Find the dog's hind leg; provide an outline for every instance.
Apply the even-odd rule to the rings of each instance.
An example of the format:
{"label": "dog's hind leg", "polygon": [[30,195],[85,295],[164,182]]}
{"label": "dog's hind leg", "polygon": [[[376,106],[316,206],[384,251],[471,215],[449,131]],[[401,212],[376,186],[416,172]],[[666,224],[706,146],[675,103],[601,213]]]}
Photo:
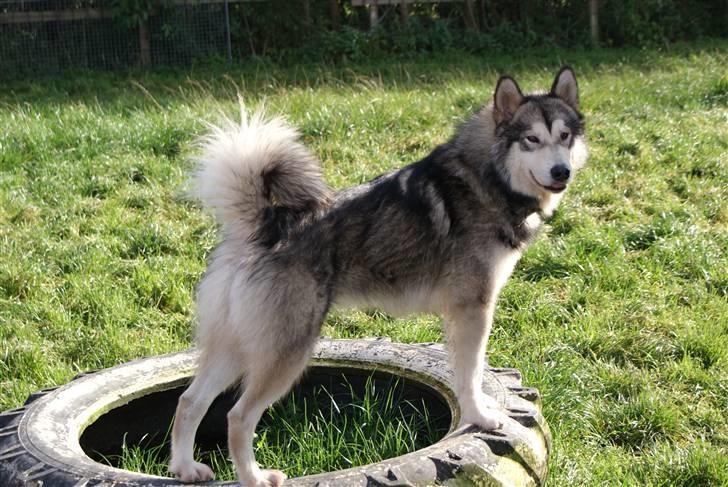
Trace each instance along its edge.
{"label": "dog's hind leg", "polygon": [[193,452],[195,433],[204,415],[215,398],[241,376],[242,372],[239,361],[223,353],[215,355],[203,351],[196,375],[188,389],[180,397],[176,411],[174,424],[172,432],[172,449],[169,470],[173,473],[183,482],[194,482],[212,480],[214,476],[213,472],[207,465],[194,461]]}
{"label": "dog's hind leg", "polygon": [[247,371],[244,380],[244,392],[238,401],[228,413],[228,439],[230,451],[241,485],[245,487],[279,487],[287,477],[279,470],[261,470],[255,461],[253,449],[253,439],[256,426],[266,408],[286,393],[304,370],[312,347],[308,343],[299,348],[288,347],[267,351],[268,355],[260,359],[251,370]]}
{"label": "dog's hind leg", "polygon": [[500,429],[508,417],[500,411],[495,399],[485,394],[482,389],[483,373],[486,345],[492,322],[494,304],[488,305],[477,304],[456,306],[449,310],[446,321],[452,366],[454,370],[456,393],[460,407],[461,417],[460,424],[475,424],[486,430]]}

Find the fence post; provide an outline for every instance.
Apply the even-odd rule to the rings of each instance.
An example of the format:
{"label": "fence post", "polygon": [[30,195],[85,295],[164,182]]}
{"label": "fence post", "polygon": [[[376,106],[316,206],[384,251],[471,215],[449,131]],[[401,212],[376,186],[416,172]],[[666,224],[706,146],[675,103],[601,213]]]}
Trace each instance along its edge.
{"label": "fence post", "polygon": [[148,23],[148,19],[143,19],[139,21],[139,25],[138,29],[139,33],[140,53],[140,62],[143,67],[147,67],[151,65],[151,54],[150,37]]}
{"label": "fence post", "polygon": [[378,10],[377,1],[375,0],[369,4],[370,29],[371,30],[375,28],[378,24],[379,20],[378,15]]}
{"label": "fence post", "polygon": [[590,18],[591,40],[593,46],[596,47],[599,45],[599,36],[598,13],[598,0],[590,0],[589,4],[590,14]]}
{"label": "fence post", "polygon": [[399,10],[400,16],[400,22],[403,27],[406,26],[409,14],[408,11],[407,0],[400,0]]}
{"label": "fence post", "polygon": [[340,18],[339,5],[337,0],[329,0],[328,4],[329,6],[329,13],[331,21],[331,26],[333,31],[339,31],[341,26],[340,23]]}
{"label": "fence post", "polygon": [[478,30],[478,27],[474,12],[473,0],[464,0],[464,20],[466,27],[471,30]]}
{"label": "fence post", "polygon": [[528,32],[531,30],[530,7],[530,0],[519,0],[519,14],[521,23],[523,27],[524,31]]}
{"label": "fence post", "polygon": [[229,4],[228,0],[225,0],[224,4],[225,24],[225,30],[227,49],[227,55],[228,63],[232,65],[232,57],[231,34],[230,23],[229,8]]}
{"label": "fence post", "polygon": [[302,0],[302,17],[304,27],[307,33],[310,33],[313,27],[313,20],[311,12],[311,7],[310,0]]}

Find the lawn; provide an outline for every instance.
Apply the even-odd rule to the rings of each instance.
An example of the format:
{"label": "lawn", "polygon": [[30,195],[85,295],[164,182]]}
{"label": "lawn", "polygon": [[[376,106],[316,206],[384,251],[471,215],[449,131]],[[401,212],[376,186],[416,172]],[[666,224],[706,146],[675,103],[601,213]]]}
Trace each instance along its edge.
{"label": "lawn", "polygon": [[[0,410],[19,406],[32,391],[65,382],[81,371],[111,366],[138,357],[185,349],[193,343],[192,292],[216,239],[213,221],[185,196],[189,157],[206,121],[236,112],[238,92],[252,105],[264,100],[271,111],[287,115],[322,161],[328,183],[338,188],[363,182],[380,173],[418,159],[451,135],[455,124],[490,97],[499,72],[514,74],[524,89],[547,88],[561,63],[574,65],[580,84],[592,156],[555,215],[524,257],[501,295],[489,349],[491,365],[519,367],[527,385],[539,388],[554,438],[549,484],[728,485],[728,42],[722,40],[672,46],[666,50],[538,51],[483,58],[455,52],[416,60],[379,60],[367,65],[281,67],[260,60],[240,66],[116,74],[80,73],[64,77],[2,82],[0,101]],[[338,337],[385,335],[402,342],[443,341],[440,319],[431,315],[397,319],[379,313],[338,310],[327,319],[323,334]]]}

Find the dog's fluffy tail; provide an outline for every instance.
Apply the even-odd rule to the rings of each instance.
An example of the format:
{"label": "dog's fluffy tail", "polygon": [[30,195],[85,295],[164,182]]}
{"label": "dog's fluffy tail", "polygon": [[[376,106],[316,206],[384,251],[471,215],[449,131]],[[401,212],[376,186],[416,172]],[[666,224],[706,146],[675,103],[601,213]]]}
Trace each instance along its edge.
{"label": "dog's fluffy tail", "polygon": [[318,207],[328,198],[329,190],[323,180],[319,163],[314,157],[300,142],[298,132],[279,118],[267,118],[261,109],[250,115],[241,104],[241,117],[240,124],[227,119],[221,126],[212,126],[209,134],[203,138],[201,154],[197,159],[198,166],[193,176],[193,195],[199,198],[205,206],[212,210],[225,231],[247,239],[257,231],[264,220],[267,208],[282,207],[294,210],[307,210]]}

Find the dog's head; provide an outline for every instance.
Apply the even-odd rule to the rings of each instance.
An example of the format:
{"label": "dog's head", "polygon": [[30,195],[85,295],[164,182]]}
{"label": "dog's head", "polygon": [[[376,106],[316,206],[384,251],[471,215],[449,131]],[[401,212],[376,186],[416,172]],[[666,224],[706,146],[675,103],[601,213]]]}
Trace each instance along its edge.
{"label": "dog's head", "polygon": [[557,75],[548,94],[524,95],[515,80],[508,76],[501,77],[496,86],[493,105],[493,116],[496,127],[495,131],[502,153],[503,169],[512,189],[524,194],[542,199],[547,198],[564,191],[572,180],[575,170],[581,167],[586,159],[586,147],[584,141],[584,127],[579,108],[579,96],[576,78],[571,68],[563,67]]}

